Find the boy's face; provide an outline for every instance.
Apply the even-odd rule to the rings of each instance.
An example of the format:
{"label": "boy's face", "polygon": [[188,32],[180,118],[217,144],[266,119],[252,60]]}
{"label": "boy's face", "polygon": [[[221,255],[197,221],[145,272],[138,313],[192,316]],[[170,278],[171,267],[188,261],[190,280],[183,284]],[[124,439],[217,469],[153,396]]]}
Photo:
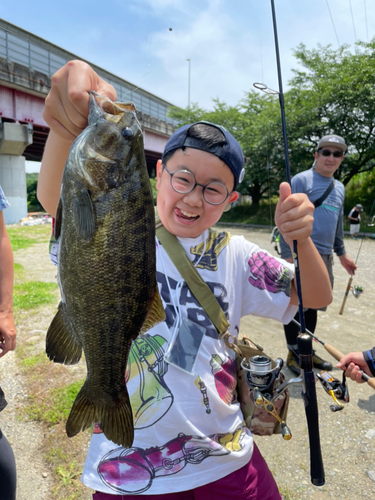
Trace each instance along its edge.
{"label": "boy's face", "polygon": [[168,161],[166,166],[170,173],[180,170],[189,170],[194,176],[197,183],[205,185],[214,181],[223,183],[230,194],[226,201],[220,205],[212,205],[206,202],[203,197],[203,190],[202,186],[196,186],[194,190],[187,194],[178,193],[171,186],[171,177],[163,167],[160,159],[157,165],[157,182],[156,186],[158,190],[157,203],[158,213],[165,228],[171,233],[179,237],[193,238],[198,236],[217,222],[220,218],[227,204],[235,201],[238,197],[238,192],[232,192],[234,181],[234,177],[229,167],[221,160],[213,154],[193,148],[186,148],[185,151],[178,149]]}

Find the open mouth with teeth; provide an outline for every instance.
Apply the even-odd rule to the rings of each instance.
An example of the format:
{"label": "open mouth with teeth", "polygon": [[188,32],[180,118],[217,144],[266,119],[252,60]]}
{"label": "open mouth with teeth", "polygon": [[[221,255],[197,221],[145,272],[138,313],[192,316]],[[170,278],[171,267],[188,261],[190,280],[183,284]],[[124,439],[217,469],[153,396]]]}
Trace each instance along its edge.
{"label": "open mouth with teeth", "polygon": [[197,220],[200,216],[177,208],[175,210],[177,217],[185,221],[190,222]]}

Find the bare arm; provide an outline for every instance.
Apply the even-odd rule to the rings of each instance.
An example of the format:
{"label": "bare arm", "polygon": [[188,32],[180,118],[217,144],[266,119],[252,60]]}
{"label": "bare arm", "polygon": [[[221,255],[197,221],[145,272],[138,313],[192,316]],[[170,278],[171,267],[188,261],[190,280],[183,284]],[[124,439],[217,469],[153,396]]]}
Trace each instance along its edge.
{"label": "bare arm", "polygon": [[13,267],[13,254],[9,238],[6,229],[3,212],[1,210],[0,215],[0,343],[0,358],[8,352],[15,349],[16,345],[16,329],[13,314],[13,282],[14,278]]}
{"label": "bare arm", "polygon": [[47,97],[43,116],[50,128],[50,133],[43,156],[41,169],[38,180],[37,196],[44,209],[54,216],[59,198],[62,175],[72,142],[83,130],[87,125],[87,120],[89,109],[88,105],[89,101],[88,91],[93,90],[114,100],[116,99],[116,91],[112,86],[99,77],[89,65],[81,61],[71,61],[53,75],[51,90]]}
{"label": "bare arm", "polygon": [[[283,182],[280,186],[280,198],[276,208],[275,219],[276,224],[282,234],[284,239],[290,246],[293,254],[292,243],[293,240],[297,240],[300,273],[304,306],[315,309],[324,307],[332,302],[332,291],[327,270],[325,265],[310,237],[312,231],[314,206],[308,199],[306,195],[302,193],[291,194],[290,185]],[[291,295],[291,303],[297,306],[298,302],[295,284],[293,283]]]}

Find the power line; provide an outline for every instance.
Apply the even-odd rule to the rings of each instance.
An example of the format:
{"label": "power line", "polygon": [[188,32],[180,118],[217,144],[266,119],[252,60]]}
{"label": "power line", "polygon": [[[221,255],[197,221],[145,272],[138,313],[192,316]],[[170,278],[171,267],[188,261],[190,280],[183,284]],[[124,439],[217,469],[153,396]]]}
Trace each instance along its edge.
{"label": "power line", "polygon": [[352,9],[351,0],[349,0],[351,15],[352,19],[353,27],[355,38],[355,42],[357,42],[357,39],[355,26],[353,14]]}
{"label": "power line", "polygon": [[337,33],[334,22],[329,5],[328,0],[326,0],[327,5],[330,16],[334,31],[336,36],[337,42],[339,46],[339,48],[341,44],[340,44]]}
{"label": "power line", "polygon": [[367,15],[366,0],[364,0],[365,17],[366,23],[366,30],[367,38],[367,42],[369,41],[368,30],[368,24]]}

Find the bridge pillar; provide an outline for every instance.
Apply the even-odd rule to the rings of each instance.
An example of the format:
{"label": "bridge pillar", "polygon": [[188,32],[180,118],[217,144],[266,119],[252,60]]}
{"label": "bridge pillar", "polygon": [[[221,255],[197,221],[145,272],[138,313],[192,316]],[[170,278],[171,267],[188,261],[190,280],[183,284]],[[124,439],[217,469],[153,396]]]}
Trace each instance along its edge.
{"label": "bridge pillar", "polygon": [[18,223],[20,219],[27,216],[27,194],[25,164],[25,158],[22,154],[28,145],[32,144],[33,140],[33,136],[32,125],[24,125],[17,123],[0,122],[0,184],[4,191],[6,197],[10,204],[10,207],[3,211],[6,224]]}

